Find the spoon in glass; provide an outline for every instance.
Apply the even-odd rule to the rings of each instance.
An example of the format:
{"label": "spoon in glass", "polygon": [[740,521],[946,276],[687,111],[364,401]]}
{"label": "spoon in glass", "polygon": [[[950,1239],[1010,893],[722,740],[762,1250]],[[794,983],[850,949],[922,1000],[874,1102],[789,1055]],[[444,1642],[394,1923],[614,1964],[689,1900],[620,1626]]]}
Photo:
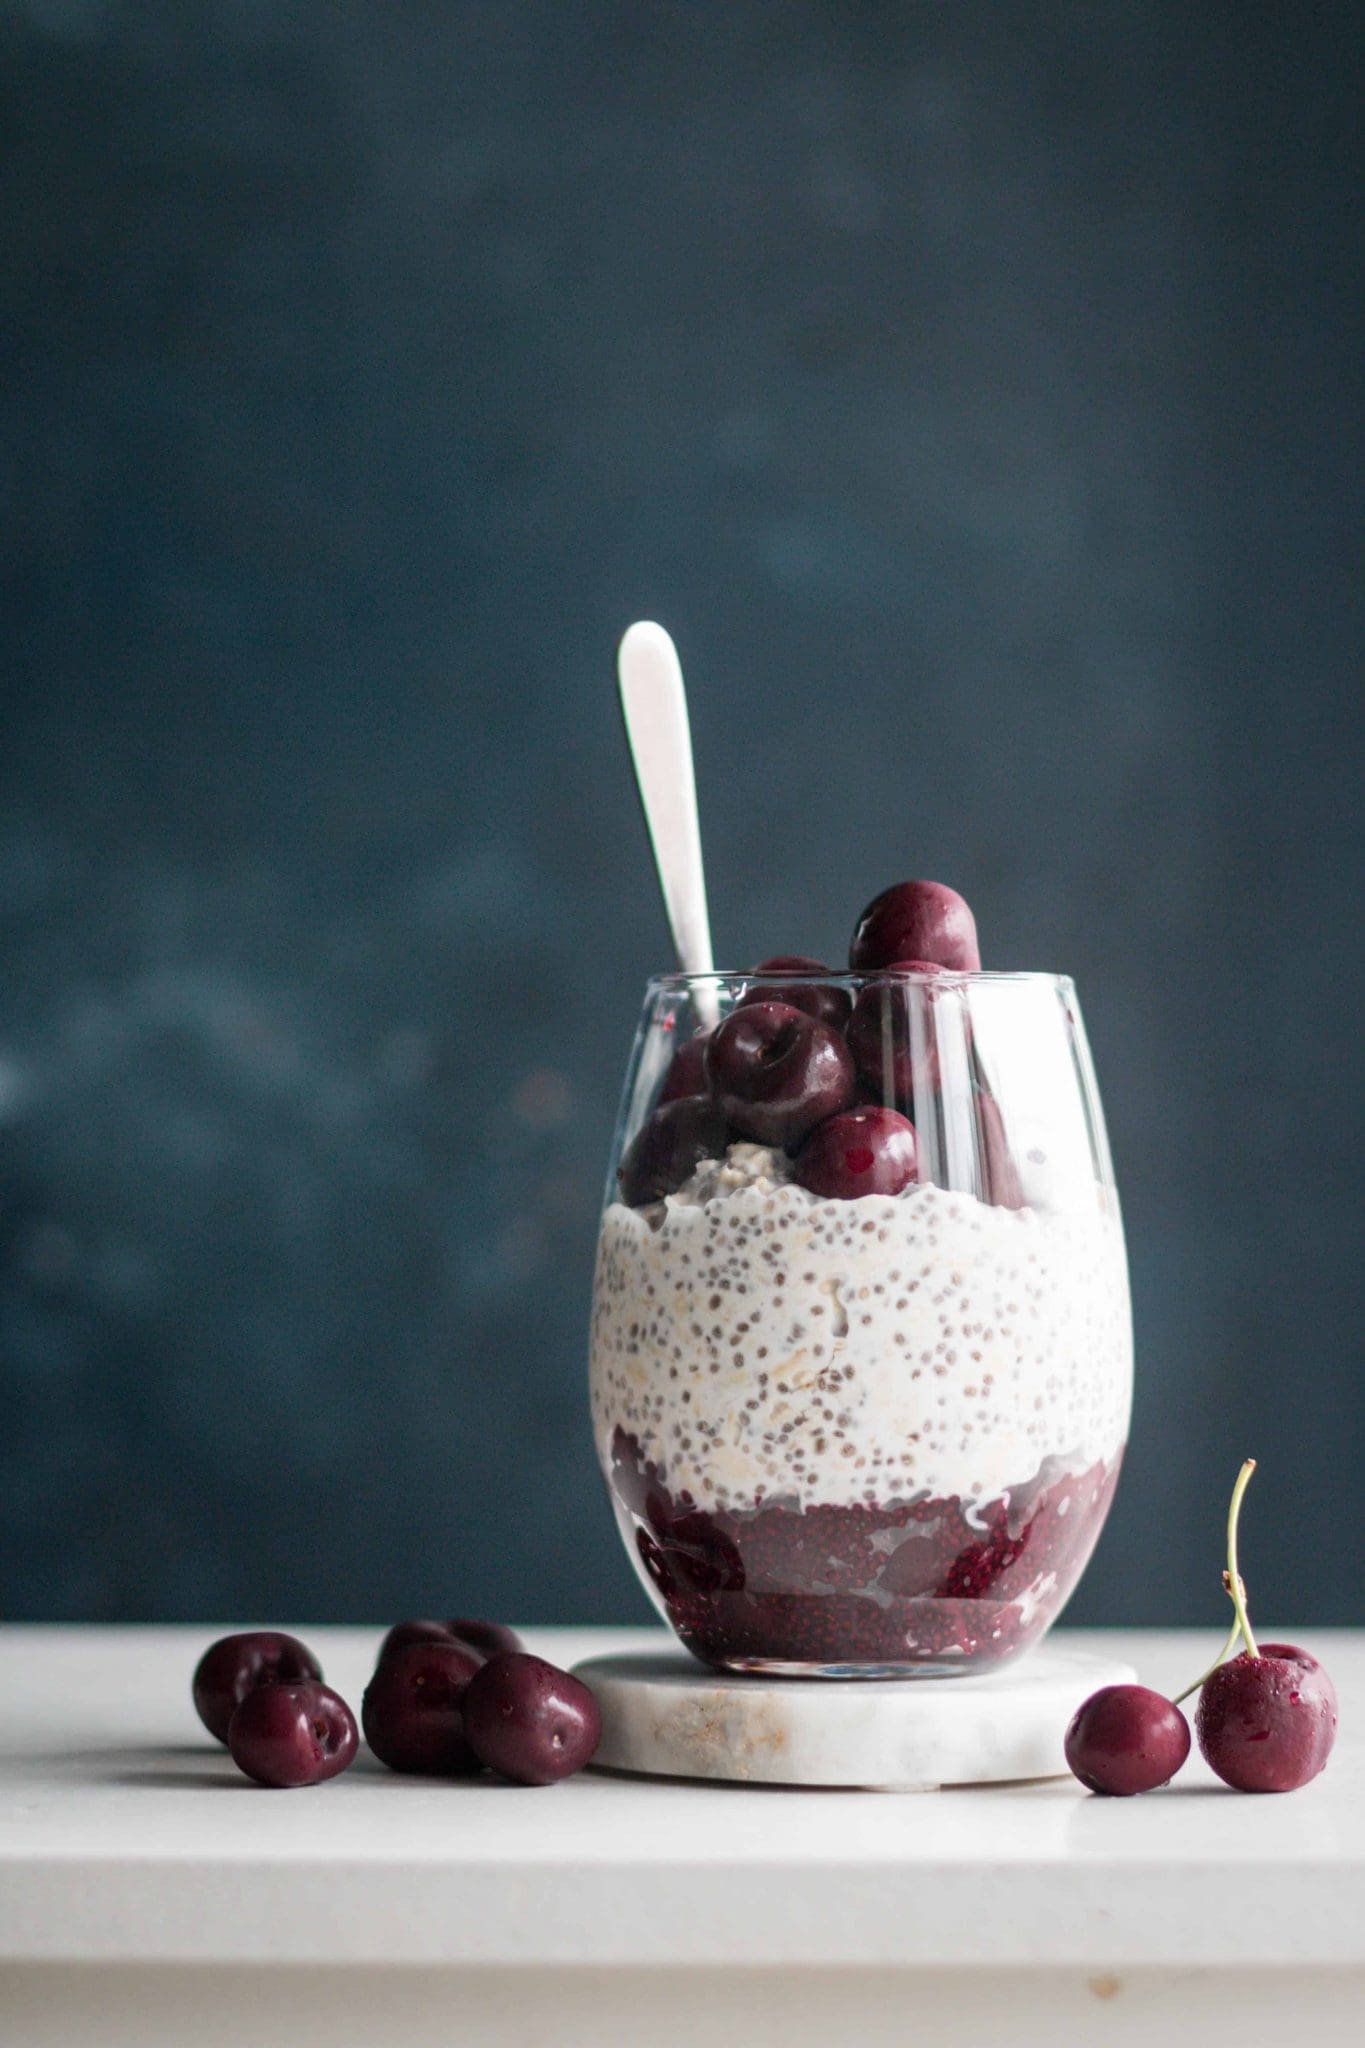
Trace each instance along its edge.
{"label": "spoon in glass", "polygon": [[[670,635],[658,624],[642,620],[629,626],[617,652],[620,693],[627,734],[679,967],[690,976],[715,973],[705,886],[691,742],[684,683],[676,649]],[[693,1006],[701,1028],[710,1029],[718,1019],[718,1002],[714,984],[702,983],[693,990]]]}

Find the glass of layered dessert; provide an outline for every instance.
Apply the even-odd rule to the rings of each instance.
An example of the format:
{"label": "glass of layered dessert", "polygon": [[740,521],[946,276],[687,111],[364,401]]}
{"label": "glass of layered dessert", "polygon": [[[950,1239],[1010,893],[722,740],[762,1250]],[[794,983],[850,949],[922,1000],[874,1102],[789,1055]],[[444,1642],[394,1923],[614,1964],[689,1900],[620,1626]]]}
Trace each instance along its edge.
{"label": "glass of layered dessert", "polygon": [[1132,1346],[1124,1241],[1098,1094],[1072,982],[1052,974],[981,972],[967,906],[946,890],[925,911],[918,882],[885,892],[859,920],[848,973],[788,956],[748,973],[653,979],[628,1072],[599,1243],[592,1314],[591,1399],[597,1449],[622,1535],[649,1595],[687,1649],[715,1668],[833,1677],[963,1673],[998,1666],[1036,1642],[1056,1618],[1092,1552],[1115,1487],[1130,1415]]}

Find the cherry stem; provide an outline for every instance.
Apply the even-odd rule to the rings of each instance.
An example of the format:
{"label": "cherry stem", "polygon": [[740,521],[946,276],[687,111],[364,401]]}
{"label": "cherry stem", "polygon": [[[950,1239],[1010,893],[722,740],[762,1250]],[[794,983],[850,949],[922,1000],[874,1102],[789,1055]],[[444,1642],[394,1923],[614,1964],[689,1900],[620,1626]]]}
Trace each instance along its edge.
{"label": "cherry stem", "polygon": [[1204,1673],[1175,1697],[1172,1704],[1178,1706],[1192,1694],[1200,1690],[1206,1682],[1227,1659],[1241,1634],[1241,1622],[1235,1617],[1227,1639],[1213,1662]]}
{"label": "cherry stem", "polygon": [[1227,1524],[1228,1566],[1222,1574],[1222,1583],[1234,1606],[1234,1619],[1229,1635],[1214,1661],[1203,1674],[1174,1698],[1172,1704],[1177,1706],[1203,1686],[1230,1656],[1239,1637],[1243,1639],[1249,1656],[1259,1659],[1261,1655],[1251,1629],[1247,1608],[1245,1586],[1237,1569],[1237,1528],[1242,1498],[1256,1465],[1255,1459],[1247,1459],[1242,1465],[1232,1494]]}
{"label": "cherry stem", "polygon": [[1245,1590],[1238,1568],[1237,1547],[1237,1529],[1242,1499],[1250,1479],[1256,1468],[1256,1461],[1248,1457],[1241,1467],[1232,1493],[1227,1523],[1227,1587],[1233,1602],[1238,1624],[1249,1656],[1257,1660],[1261,1655],[1252,1630],[1247,1609]]}

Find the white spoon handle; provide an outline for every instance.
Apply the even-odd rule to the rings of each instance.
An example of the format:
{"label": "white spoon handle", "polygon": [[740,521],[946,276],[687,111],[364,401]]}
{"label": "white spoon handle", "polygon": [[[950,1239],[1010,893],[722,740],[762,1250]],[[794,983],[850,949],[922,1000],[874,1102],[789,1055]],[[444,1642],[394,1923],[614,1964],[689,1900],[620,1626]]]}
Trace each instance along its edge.
{"label": "white spoon handle", "polygon": [[[714,972],[685,688],[676,649],[666,630],[651,622],[637,622],[626,631],[619,648],[618,667],[623,713],[670,927],[680,967],[689,975]],[[695,991],[694,1006],[700,1022],[708,1028],[717,1018],[715,989],[703,986]]]}

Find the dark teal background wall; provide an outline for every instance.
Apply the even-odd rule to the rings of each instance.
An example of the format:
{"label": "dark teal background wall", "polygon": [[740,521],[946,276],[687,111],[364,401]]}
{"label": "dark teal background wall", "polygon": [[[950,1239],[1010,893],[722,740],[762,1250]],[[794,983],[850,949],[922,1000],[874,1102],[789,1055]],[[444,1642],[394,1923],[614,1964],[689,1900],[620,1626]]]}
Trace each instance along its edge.
{"label": "dark teal background wall", "polygon": [[640,984],[666,948],[612,696],[613,641],[633,615],[669,622],[689,670],[718,947],[727,965],[794,948],[836,955],[863,900],[907,872],[951,879],[975,904],[989,962],[1072,971],[1086,1004],[1130,1226],[1140,1364],[1135,1440],[1118,1507],[1075,1616],[1221,1625],[1219,1523],[1238,1459],[1260,1453],[1245,1558],[1263,1616],[1365,1621],[1351,1545],[1362,1509],[1361,388],[1359,10],[1184,4],[503,5],[32,0],[0,6],[3,694],[0,848],[0,1605],[16,1616],[365,1618],[486,1608],[538,1620],[642,1616],[591,1462],[582,1383],[595,1209]]}

